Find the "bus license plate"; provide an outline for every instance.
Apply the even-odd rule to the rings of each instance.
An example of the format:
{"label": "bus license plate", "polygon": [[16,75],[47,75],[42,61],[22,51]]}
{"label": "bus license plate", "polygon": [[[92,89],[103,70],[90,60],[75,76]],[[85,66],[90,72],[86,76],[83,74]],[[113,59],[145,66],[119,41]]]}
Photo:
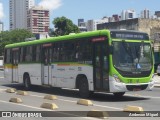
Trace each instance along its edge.
{"label": "bus license plate", "polygon": [[134,88],[133,91],[140,91],[142,89],[138,88]]}

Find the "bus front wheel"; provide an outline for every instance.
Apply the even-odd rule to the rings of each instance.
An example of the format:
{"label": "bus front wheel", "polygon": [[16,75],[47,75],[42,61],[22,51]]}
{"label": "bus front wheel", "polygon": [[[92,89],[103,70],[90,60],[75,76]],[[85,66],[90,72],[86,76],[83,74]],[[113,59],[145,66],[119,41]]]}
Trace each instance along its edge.
{"label": "bus front wheel", "polygon": [[31,86],[30,79],[29,75],[26,75],[24,78],[24,86],[26,90],[30,90]]}
{"label": "bus front wheel", "polygon": [[125,93],[126,92],[115,92],[117,93],[113,93],[115,97],[119,98],[123,96]]}
{"label": "bus front wheel", "polygon": [[84,78],[80,79],[79,84],[79,91],[80,97],[84,98],[88,98],[89,96],[89,92],[90,94],[89,89],[88,82],[86,78],[82,77]]}

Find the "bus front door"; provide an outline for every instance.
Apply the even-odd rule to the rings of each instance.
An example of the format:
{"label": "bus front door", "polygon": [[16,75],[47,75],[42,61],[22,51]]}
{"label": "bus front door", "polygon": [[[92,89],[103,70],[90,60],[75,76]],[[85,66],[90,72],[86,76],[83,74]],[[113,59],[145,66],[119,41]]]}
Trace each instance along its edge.
{"label": "bus front door", "polygon": [[19,59],[18,55],[19,57],[19,53],[18,49],[13,49],[12,52],[12,82],[19,82],[18,79],[18,64]]}
{"label": "bus front door", "polygon": [[50,85],[51,83],[50,84],[51,78],[51,48],[50,47],[46,47],[44,48],[43,49],[43,64],[44,68],[43,71],[42,84],[45,85]]}
{"label": "bus front door", "polygon": [[94,56],[93,62],[94,66],[94,74],[93,72],[94,78],[94,89],[98,91],[109,91],[109,66],[108,68],[109,64],[109,62],[108,55],[109,57],[107,50],[107,44],[104,42],[98,42],[94,43],[94,45],[93,50],[94,48],[93,52],[94,51],[93,57]]}

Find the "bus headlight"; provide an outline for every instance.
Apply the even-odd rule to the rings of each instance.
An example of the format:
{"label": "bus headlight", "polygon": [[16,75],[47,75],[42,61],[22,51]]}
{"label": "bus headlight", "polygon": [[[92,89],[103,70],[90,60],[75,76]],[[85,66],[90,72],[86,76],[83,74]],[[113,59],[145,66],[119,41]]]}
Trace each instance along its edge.
{"label": "bus headlight", "polygon": [[121,82],[117,75],[113,75],[114,78],[116,82]]}

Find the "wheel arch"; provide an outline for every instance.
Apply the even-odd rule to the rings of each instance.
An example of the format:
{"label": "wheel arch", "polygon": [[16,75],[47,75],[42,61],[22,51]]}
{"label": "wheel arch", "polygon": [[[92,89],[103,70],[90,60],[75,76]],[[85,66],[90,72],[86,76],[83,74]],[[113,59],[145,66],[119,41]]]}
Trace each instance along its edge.
{"label": "wheel arch", "polygon": [[78,74],[76,78],[76,82],[75,86],[78,90],[79,88],[79,83],[82,78],[86,78],[86,79],[88,83],[88,79],[86,75],[84,74]]}
{"label": "wheel arch", "polygon": [[[30,79],[30,76],[28,72],[25,72],[23,75],[23,84],[25,80],[25,77],[29,77]],[[31,79],[30,82],[31,84]]]}

